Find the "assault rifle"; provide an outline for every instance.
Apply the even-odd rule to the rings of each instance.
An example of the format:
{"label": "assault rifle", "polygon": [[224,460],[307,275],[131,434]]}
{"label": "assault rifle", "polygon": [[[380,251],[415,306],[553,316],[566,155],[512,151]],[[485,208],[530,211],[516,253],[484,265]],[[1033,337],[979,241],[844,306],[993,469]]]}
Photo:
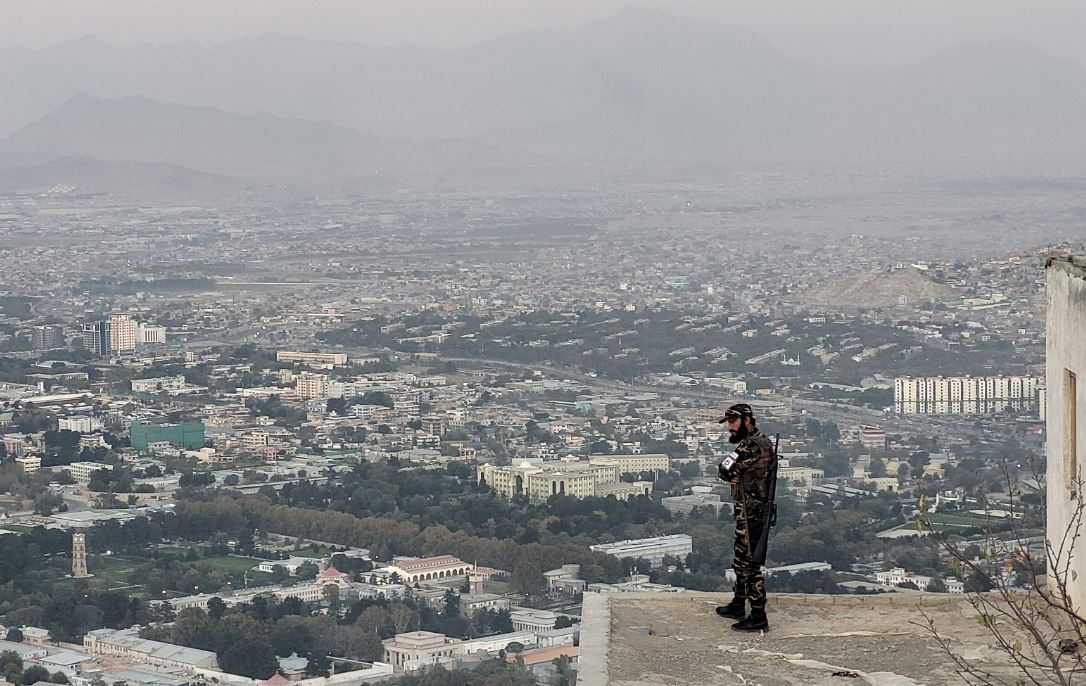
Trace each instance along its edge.
{"label": "assault rifle", "polygon": [[776,524],[777,516],[777,507],[775,501],[775,493],[777,484],[779,435],[778,433],[775,440],[772,462],[767,484],[767,494],[768,498],[762,513],[762,524],[759,538],[752,553],[753,563],[760,566],[765,564],[770,530]]}

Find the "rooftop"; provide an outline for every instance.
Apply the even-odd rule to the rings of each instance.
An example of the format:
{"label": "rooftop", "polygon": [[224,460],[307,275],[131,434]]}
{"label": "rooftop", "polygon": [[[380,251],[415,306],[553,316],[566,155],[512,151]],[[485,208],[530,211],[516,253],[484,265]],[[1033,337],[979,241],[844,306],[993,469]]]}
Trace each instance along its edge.
{"label": "rooftop", "polygon": [[852,682],[877,686],[931,686],[962,683],[952,660],[944,654],[927,630],[922,611],[932,618],[941,635],[952,637],[951,647],[958,654],[998,675],[1014,674],[985,629],[977,622],[976,613],[965,598],[939,594],[872,596],[771,595],[768,610],[771,630],[763,634],[740,634],[729,629],[730,622],[714,615],[714,607],[730,600],[730,594],[680,594],[625,593],[621,594],[585,594],[579,686],[718,686],[722,684],[760,684],[817,686]]}
{"label": "rooftop", "polygon": [[433,568],[464,565],[465,563],[453,556],[449,555],[440,556],[401,561],[394,563],[394,566],[406,572],[409,572]]}

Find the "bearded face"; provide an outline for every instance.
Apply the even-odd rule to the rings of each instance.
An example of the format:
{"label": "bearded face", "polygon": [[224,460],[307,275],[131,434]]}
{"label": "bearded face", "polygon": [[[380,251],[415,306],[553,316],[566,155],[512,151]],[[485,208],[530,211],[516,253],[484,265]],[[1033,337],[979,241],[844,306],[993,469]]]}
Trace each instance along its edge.
{"label": "bearded face", "polygon": [[729,442],[733,444],[737,444],[746,438],[750,433],[745,421],[738,422],[736,427],[729,426]]}

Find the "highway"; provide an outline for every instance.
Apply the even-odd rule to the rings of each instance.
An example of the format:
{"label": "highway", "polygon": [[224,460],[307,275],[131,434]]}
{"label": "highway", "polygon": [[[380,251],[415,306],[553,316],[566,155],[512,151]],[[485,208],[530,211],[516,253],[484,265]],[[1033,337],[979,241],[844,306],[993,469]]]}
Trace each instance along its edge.
{"label": "highway", "polygon": [[[971,435],[984,436],[983,432],[971,427],[948,423],[944,420],[927,416],[915,419],[886,414],[873,408],[806,399],[773,397],[796,411],[805,411],[818,420],[849,424],[872,424],[887,430],[905,434],[924,433],[931,436],[959,439]],[[657,386],[645,384],[631,384],[543,364],[526,364],[499,360],[442,356],[441,359],[469,367],[491,366],[505,368],[522,374],[526,370],[538,370],[554,378],[571,379],[582,383],[594,392],[606,392],[623,396],[638,393],[654,393],[664,397],[675,397],[704,401],[719,401],[721,405],[745,400],[735,394],[700,388],[695,390],[670,386]]]}

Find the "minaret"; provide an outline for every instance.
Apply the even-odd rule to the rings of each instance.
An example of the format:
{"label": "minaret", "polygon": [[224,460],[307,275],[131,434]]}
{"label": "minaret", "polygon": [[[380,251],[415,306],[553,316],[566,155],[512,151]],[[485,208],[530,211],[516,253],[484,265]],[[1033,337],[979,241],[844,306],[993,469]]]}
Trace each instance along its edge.
{"label": "minaret", "polygon": [[90,576],[87,569],[85,539],[85,535],[81,533],[73,534],[72,563],[72,576],[75,578],[86,578]]}

